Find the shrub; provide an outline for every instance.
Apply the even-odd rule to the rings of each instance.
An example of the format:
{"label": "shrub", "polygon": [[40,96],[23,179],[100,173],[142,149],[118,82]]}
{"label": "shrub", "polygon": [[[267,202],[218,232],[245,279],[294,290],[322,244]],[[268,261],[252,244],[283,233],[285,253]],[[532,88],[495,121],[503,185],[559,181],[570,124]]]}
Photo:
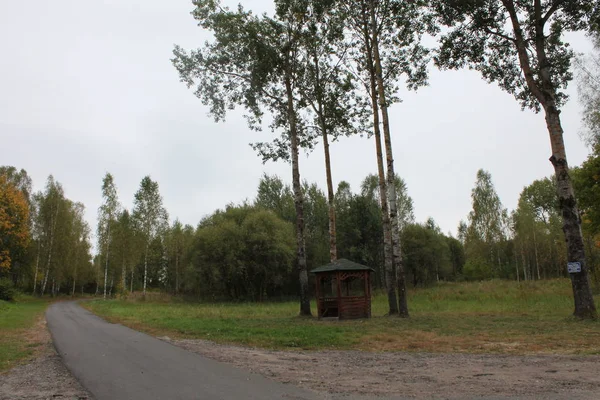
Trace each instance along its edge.
{"label": "shrub", "polygon": [[0,300],[11,301],[13,301],[15,297],[16,293],[13,283],[10,279],[6,278],[0,278]]}
{"label": "shrub", "polygon": [[488,263],[484,261],[478,260],[468,260],[463,267],[462,273],[465,279],[469,281],[479,281],[493,278],[492,277],[492,270]]}

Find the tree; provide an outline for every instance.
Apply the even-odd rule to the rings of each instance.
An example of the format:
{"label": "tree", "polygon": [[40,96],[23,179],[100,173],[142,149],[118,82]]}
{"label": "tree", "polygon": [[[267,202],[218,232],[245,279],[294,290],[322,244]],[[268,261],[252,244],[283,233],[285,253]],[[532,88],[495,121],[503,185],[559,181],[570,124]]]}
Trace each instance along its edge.
{"label": "tree", "polygon": [[311,315],[306,257],[303,195],[300,178],[299,148],[310,145],[311,139],[306,137],[299,117],[300,105],[296,98],[300,73],[298,54],[300,43],[300,29],[306,21],[306,14],[295,13],[293,8],[279,7],[276,19],[263,16],[257,17],[239,7],[235,12],[221,7],[217,1],[195,2],[196,8],[193,14],[200,26],[213,32],[215,41],[189,53],[179,47],[175,47],[173,63],[180,75],[182,81],[190,86],[197,86],[196,94],[205,104],[210,106],[210,113],[218,121],[223,120],[227,110],[239,106],[245,107],[249,127],[259,130],[265,109],[273,115],[272,130],[283,130],[281,138],[275,139],[272,146],[255,145],[255,149],[266,159],[290,158],[292,166],[292,184],[296,214],[297,263],[300,285],[300,315]]}
{"label": "tree", "polygon": [[148,175],[142,179],[139,189],[134,196],[134,206],[132,216],[134,225],[139,232],[144,241],[145,246],[144,251],[144,267],[143,290],[143,297],[145,300],[148,272],[148,257],[151,243],[163,232],[168,222],[168,216],[167,212],[163,206],[162,198],[159,192],[159,187],[157,182],[151,180]]}
{"label": "tree", "polygon": [[278,0],[278,15],[287,12],[304,14],[304,22],[300,28],[301,32],[298,55],[301,65],[301,73],[297,82],[300,99],[307,104],[313,121],[322,139],[324,154],[327,189],[330,261],[337,260],[335,198],[331,166],[329,144],[330,136],[334,141],[343,135],[349,136],[355,134],[365,122],[360,119],[365,117],[361,107],[356,107],[356,100],[353,95],[355,91],[355,80],[346,68],[349,53],[348,49],[350,45],[344,36],[344,18],[337,8],[335,1],[308,0]]}
{"label": "tree", "polygon": [[55,244],[57,233],[57,225],[59,218],[59,213],[65,202],[64,192],[61,184],[55,181],[52,175],[49,175],[44,193],[40,195],[40,208],[37,216],[40,220],[43,241],[46,254],[45,270],[41,288],[41,295],[44,295],[51,270],[53,253],[55,250]]}
{"label": "tree", "polygon": [[468,261],[470,261],[470,268],[479,268],[491,272],[496,276],[500,276],[502,265],[500,247],[500,243],[506,239],[504,225],[508,217],[496,192],[489,172],[480,169],[477,173],[477,179],[471,195],[473,208],[468,217],[469,223],[466,231],[465,246]]}
{"label": "tree", "polygon": [[581,318],[595,318],[597,314],[590,286],[580,219],[569,171],[560,115],[560,109],[568,97],[563,91],[572,77],[570,69],[573,53],[564,39],[564,33],[590,29],[593,14],[597,5],[588,0],[573,0],[569,1],[543,0],[521,1],[509,0],[472,1],[462,0],[449,0],[431,3],[442,24],[449,28],[442,36],[440,48],[435,60],[439,67],[456,69],[466,67],[479,71],[487,82],[495,82],[504,90],[513,95],[522,107],[544,112],[552,150],[551,162],[555,171],[559,203],[562,215],[569,262],[579,262],[582,272],[570,274],[575,304],[574,315]]}
{"label": "tree", "polygon": [[592,53],[588,55],[581,55],[576,58],[575,68],[579,101],[583,108],[582,113],[582,117],[584,128],[582,136],[588,145],[592,145],[600,143],[600,34],[596,33],[591,36],[594,44],[594,49]]}
{"label": "tree", "polygon": [[282,287],[291,269],[294,257],[294,240],[293,225],[279,218],[271,211],[245,205],[240,206],[229,206],[223,211],[219,210],[201,222],[197,231],[194,247],[195,258],[193,262],[197,277],[197,284],[202,290],[204,297],[220,298],[224,297],[235,300],[248,299],[255,301],[261,301],[276,294],[278,289]]}
{"label": "tree", "polygon": [[440,280],[450,278],[452,271],[452,263],[450,257],[450,251],[445,237],[439,230],[439,229],[431,217],[425,224],[410,224],[405,227],[402,237],[403,252],[407,275],[411,277],[414,287],[427,285]]}
{"label": "tree", "polygon": [[121,264],[121,291],[125,292],[127,289],[127,277],[128,271],[131,271],[131,278],[130,283],[131,291],[133,291],[133,275],[135,263],[140,259],[140,241],[136,233],[131,214],[128,210],[124,209],[118,214],[113,231],[112,239],[115,245],[117,254]]}
{"label": "tree", "polygon": [[104,276],[104,291],[103,296],[105,300],[107,293],[108,276],[111,236],[111,230],[116,221],[119,211],[120,205],[118,201],[117,189],[114,183],[113,177],[108,171],[103,179],[102,188],[102,195],[103,201],[98,211],[98,225],[97,229],[98,241],[98,248],[104,252],[105,263]]}
{"label": "tree", "polygon": [[[421,43],[422,35],[430,28],[425,17],[425,2],[419,1],[381,0],[359,0],[344,3],[356,50],[356,61],[367,93],[370,98],[373,120],[373,133],[375,138],[384,234],[384,243],[388,288],[389,313],[409,317],[400,243],[400,231],[398,225],[395,183],[396,182],[388,111],[389,106],[397,100],[396,94],[400,77],[405,78],[408,89],[415,89],[427,83],[427,74],[428,52]],[[380,114],[386,155],[387,179],[384,170],[380,126]],[[398,305],[396,305],[396,285],[398,289]],[[397,281],[392,284],[395,268]]]}
{"label": "tree", "polygon": [[26,250],[30,240],[29,227],[29,209],[27,199],[24,193],[7,180],[7,175],[0,174],[0,276],[6,274],[10,271],[13,260]]}

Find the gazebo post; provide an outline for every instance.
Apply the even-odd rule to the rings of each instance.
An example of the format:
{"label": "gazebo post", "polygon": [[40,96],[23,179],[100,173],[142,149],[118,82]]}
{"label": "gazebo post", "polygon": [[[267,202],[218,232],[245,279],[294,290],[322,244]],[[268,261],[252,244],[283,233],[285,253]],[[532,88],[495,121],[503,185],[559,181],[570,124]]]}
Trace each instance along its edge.
{"label": "gazebo post", "polygon": [[316,274],[316,290],[317,304],[318,318],[321,319],[322,315],[321,293],[321,278],[320,274]]}

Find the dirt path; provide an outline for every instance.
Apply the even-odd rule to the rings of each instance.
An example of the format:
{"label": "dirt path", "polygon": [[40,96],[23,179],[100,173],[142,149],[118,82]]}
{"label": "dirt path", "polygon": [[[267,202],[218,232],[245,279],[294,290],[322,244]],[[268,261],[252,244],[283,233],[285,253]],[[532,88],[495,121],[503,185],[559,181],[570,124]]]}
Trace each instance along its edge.
{"label": "dirt path", "polygon": [[186,349],[216,360],[229,363],[276,380],[319,391],[386,396],[402,396],[420,398],[462,399],[484,397],[506,397],[522,399],[575,399],[600,400],[600,356],[513,356],[456,354],[392,353],[373,353],[354,351],[332,351],[298,352],[272,351],[217,344],[201,340],[176,340],[165,337],[163,339]]}
{"label": "dirt path", "polygon": [[42,344],[40,349],[29,363],[18,366],[0,375],[0,400],[40,400],[44,399],[80,400],[92,398],[69,372],[63,364],[52,344],[51,337],[46,326],[46,320],[42,317],[37,325],[27,336],[28,341]]}

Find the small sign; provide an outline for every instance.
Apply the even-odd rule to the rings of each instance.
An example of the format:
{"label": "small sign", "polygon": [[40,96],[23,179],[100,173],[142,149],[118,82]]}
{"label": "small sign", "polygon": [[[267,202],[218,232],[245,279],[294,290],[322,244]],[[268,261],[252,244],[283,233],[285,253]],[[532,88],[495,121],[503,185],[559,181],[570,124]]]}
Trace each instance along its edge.
{"label": "small sign", "polygon": [[568,273],[580,273],[581,271],[581,263],[579,262],[568,262],[568,266],[567,264],[568,269]]}

